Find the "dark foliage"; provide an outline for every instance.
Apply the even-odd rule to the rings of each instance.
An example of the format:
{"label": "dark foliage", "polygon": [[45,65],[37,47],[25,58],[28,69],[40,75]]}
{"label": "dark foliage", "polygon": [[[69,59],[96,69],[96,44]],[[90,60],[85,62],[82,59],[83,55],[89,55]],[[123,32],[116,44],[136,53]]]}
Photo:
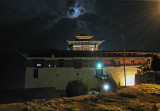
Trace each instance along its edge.
{"label": "dark foliage", "polygon": [[88,90],[89,92],[87,85],[83,83],[84,82],[77,80],[72,81],[68,82],[66,89],[67,95],[68,96],[70,97],[75,96],[83,95],[88,94]]}
{"label": "dark foliage", "polygon": [[156,54],[154,57],[153,55],[153,60],[151,64],[151,66],[154,72],[155,71],[160,71],[160,60]]}
{"label": "dark foliage", "polygon": [[160,74],[158,73],[152,72],[149,72],[141,74],[136,74],[135,77],[135,83],[136,85],[144,83],[151,84],[160,84]]}

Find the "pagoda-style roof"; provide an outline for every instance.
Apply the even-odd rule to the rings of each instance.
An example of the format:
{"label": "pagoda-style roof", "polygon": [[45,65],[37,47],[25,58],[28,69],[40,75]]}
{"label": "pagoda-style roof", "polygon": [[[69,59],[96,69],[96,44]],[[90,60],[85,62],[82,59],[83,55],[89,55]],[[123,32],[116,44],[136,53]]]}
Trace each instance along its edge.
{"label": "pagoda-style roof", "polygon": [[104,41],[67,41],[69,45],[98,45],[98,46]]}
{"label": "pagoda-style roof", "polygon": [[76,36],[76,39],[84,39],[82,40],[87,39],[92,39],[94,37],[92,36]]}

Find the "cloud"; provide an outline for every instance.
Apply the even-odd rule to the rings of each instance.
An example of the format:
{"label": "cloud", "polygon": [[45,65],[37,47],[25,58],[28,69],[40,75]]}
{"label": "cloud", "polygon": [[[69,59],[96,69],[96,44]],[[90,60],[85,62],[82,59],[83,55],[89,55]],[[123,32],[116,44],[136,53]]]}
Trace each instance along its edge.
{"label": "cloud", "polygon": [[66,2],[64,2],[64,0],[60,1],[62,2],[59,2],[57,7],[59,7],[59,9],[57,11],[56,18],[52,20],[50,20],[49,19],[48,24],[45,25],[46,29],[48,29],[55,26],[55,24],[56,24],[63,19],[67,19],[65,18],[72,19],[77,19],[77,30],[76,28],[77,32],[78,32],[82,30],[86,30],[87,34],[88,33],[87,29],[88,30],[87,26],[88,22],[84,20],[79,20],[79,17],[84,16],[82,15],[87,14],[94,13],[94,8],[96,1],[97,0],[87,0],[89,1],[83,0],[66,0]]}

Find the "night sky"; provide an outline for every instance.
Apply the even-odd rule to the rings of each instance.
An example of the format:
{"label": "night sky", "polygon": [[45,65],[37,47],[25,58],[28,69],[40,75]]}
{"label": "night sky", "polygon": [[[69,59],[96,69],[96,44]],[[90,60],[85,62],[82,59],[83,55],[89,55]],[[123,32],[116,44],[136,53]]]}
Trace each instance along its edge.
{"label": "night sky", "polygon": [[18,50],[27,49],[25,50],[34,49],[58,49],[67,50],[67,40],[74,40],[75,35],[80,35],[82,31],[87,35],[94,35],[94,40],[105,40],[105,42],[100,46],[100,50],[122,50],[122,44],[121,31],[120,24],[123,24],[123,29],[125,41],[125,46],[126,50],[147,50],[152,51],[160,49],[160,4],[159,0],[0,0],[0,40],[1,50]]}

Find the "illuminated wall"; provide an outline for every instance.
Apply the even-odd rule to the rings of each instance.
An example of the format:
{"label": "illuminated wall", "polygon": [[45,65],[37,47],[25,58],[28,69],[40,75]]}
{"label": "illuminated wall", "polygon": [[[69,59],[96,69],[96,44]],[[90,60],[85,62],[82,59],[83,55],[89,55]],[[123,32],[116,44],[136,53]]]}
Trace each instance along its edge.
{"label": "illuminated wall", "polygon": [[[98,81],[95,77],[96,73],[96,69],[93,67],[88,67],[79,69],[71,68],[60,68],[56,67],[58,68],[42,68],[38,69],[38,78],[34,78],[33,75],[33,70],[36,68],[27,68],[26,71],[26,75],[25,88],[29,88],[44,87],[54,87],[58,90],[63,90],[65,89],[68,82],[72,80],[81,80],[85,83],[91,88],[96,88],[98,83]],[[119,67],[104,67],[104,74],[111,74],[113,78],[117,83],[118,84],[120,83],[121,86],[124,86],[124,77],[123,66]],[[126,69],[127,85],[134,85],[134,77],[137,70],[136,66],[127,66]]]}
{"label": "illuminated wall", "polygon": [[[116,82],[122,86],[124,86],[125,85],[124,80],[124,72],[123,61],[123,57],[80,57],[70,58],[72,57],[58,58],[53,56],[49,58],[45,57],[39,58],[35,57],[33,58],[29,58],[27,62],[26,72],[25,83],[25,88],[49,87],[54,87],[58,90],[65,90],[67,83],[72,80],[81,80],[89,86],[89,88],[96,88],[98,84],[98,81],[96,77],[96,71],[97,63],[102,63],[103,71],[104,75],[111,74],[113,78]],[[129,86],[134,85],[135,75],[137,71],[137,67],[138,67],[145,63],[148,58],[142,57],[126,57],[126,78],[127,86]],[[34,75],[34,69],[38,70],[38,75]],[[37,67],[37,64],[41,64],[41,65]],[[132,64],[133,59],[135,64]]]}
{"label": "illuminated wall", "polygon": [[[108,67],[104,69],[104,73],[107,74],[112,74],[112,76],[117,83],[119,84],[119,82],[121,86],[124,86],[125,85],[124,78],[124,67],[122,66],[120,67]],[[126,66],[126,81],[127,85],[126,83],[127,86],[131,86],[135,84],[135,80],[134,82],[135,78],[135,73],[137,72],[137,68],[135,68],[139,66]]]}

